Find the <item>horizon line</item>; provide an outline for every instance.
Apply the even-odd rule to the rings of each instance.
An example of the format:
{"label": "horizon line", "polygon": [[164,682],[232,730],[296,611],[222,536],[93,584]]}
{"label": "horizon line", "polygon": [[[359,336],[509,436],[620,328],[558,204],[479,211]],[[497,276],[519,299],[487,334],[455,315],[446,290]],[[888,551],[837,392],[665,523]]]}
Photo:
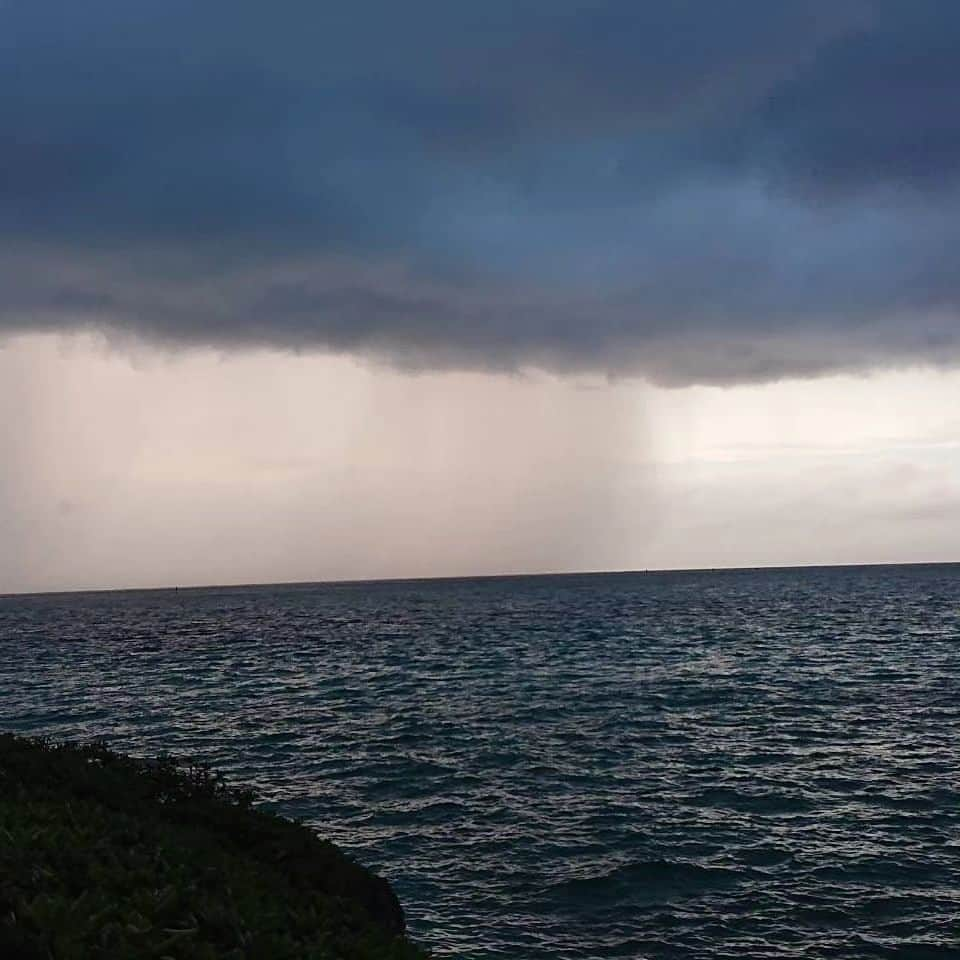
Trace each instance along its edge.
{"label": "horizon line", "polygon": [[746,566],[661,567],[601,570],[563,570],[481,574],[461,574],[426,576],[396,576],[361,578],[192,584],[182,585],[177,584],[142,586],[77,588],[0,592],[0,600],[14,598],[111,593],[167,592],[290,587],[368,585],[398,583],[416,583],[563,577],[623,576],[652,574],[753,572],[761,570],[782,571],[813,569],[839,569],[889,567],[960,566],[960,560],[898,561],[831,563],[762,564]]}

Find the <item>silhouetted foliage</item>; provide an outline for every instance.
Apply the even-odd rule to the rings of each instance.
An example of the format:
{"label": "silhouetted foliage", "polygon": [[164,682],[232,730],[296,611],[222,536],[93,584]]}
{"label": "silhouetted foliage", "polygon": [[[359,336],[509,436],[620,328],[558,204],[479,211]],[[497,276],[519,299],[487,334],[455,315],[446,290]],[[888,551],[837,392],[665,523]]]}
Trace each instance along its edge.
{"label": "silhouetted foliage", "polygon": [[229,786],[220,775],[203,766],[180,766],[169,756],[151,762],[117,754],[101,743],[81,746],[0,734],[0,956],[7,960],[68,960],[166,958],[187,960],[281,960],[297,958],[360,960],[415,960],[426,956],[403,937],[403,914],[390,886],[303,825],[254,808],[251,792]]}

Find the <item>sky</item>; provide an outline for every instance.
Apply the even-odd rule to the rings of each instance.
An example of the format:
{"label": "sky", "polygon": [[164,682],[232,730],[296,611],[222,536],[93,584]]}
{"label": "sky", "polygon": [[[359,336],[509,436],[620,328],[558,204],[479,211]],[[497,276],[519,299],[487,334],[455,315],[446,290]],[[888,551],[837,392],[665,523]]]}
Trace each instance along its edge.
{"label": "sky", "polygon": [[960,8],[946,0],[809,0],[801,5],[755,0],[523,0],[306,3],[3,0],[0,20],[0,591],[601,569],[954,560],[960,529],[960,123]]}

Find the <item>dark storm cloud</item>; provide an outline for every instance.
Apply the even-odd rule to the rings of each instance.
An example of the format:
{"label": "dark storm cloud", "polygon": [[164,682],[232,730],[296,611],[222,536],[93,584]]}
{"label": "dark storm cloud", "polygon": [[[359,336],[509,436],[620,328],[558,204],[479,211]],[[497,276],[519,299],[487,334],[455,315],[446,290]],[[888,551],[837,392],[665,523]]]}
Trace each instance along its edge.
{"label": "dark storm cloud", "polygon": [[664,382],[729,382],[916,361],[956,362],[958,347],[960,168],[960,9],[946,3],[861,0],[783,4],[762,0],[584,1],[391,4],[364,0],[347,5],[154,2],[6,2],[0,12],[0,325],[10,330],[99,326],[170,343],[255,344],[355,352],[414,366],[590,368],[639,373]]}

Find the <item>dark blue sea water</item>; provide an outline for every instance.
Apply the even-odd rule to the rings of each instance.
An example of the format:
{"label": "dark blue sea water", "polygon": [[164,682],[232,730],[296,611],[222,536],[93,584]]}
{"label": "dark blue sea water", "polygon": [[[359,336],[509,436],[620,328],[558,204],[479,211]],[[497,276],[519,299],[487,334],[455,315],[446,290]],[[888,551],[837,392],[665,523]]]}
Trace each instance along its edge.
{"label": "dark blue sea water", "polygon": [[70,737],[106,737],[118,748],[146,755],[168,750],[209,760],[289,814],[303,817],[395,883],[415,937],[441,956],[533,958],[960,958],[960,565],[639,574],[131,592],[0,599],[0,728]]}

